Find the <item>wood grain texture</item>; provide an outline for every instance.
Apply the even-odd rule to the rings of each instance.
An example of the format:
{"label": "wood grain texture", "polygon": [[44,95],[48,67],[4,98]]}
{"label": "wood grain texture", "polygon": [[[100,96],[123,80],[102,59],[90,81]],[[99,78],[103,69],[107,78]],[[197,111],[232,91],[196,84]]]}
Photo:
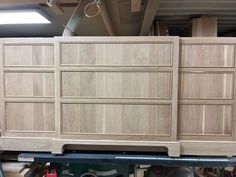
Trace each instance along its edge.
{"label": "wood grain texture", "polygon": [[181,49],[182,51],[180,59],[180,67],[234,67],[235,60],[234,59],[235,51],[235,46],[231,44],[222,44],[214,45],[216,44],[211,45],[203,44],[198,45],[194,44],[183,44]]}
{"label": "wood grain texture", "polygon": [[52,73],[5,73],[5,96],[8,97],[53,97],[54,95],[54,74]]}
{"label": "wood grain texture", "polygon": [[63,120],[63,132],[79,133],[96,134],[114,134],[123,135],[127,134],[136,135],[140,134],[155,135],[164,135],[168,136],[170,133],[170,126],[171,109],[170,105],[125,105],[93,104],[63,104],[62,108]]}
{"label": "wood grain texture", "polygon": [[182,100],[182,98],[187,99],[232,99],[233,91],[233,74],[231,73],[226,73],[220,72],[216,73],[198,72],[192,73],[182,72],[180,75],[180,83],[181,87],[179,96]]}
{"label": "wood grain texture", "polygon": [[15,130],[22,131],[22,132],[31,130],[32,131],[53,131],[55,130],[54,111],[54,105],[51,103],[6,103],[6,131],[11,130]]}
{"label": "wood grain texture", "polygon": [[0,123],[1,135],[4,135],[5,131],[5,117],[4,119],[5,114],[5,110],[4,95],[5,95],[4,90],[4,80],[3,63],[3,44],[1,40],[0,42]]}
{"label": "wood grain texture", "polygon": [[227,134],[232,135],[232,106],[230,105],[180,105],[179,112],[179,134],[184,135],[195,135],[212,134],[218,135],[222,134],[224,135]]}
{"label": "wood grain texture", "polygon": [[61,43],[61,63],[64,65],[103,65],[107,66],[111,65],[111,66],[115,65],[126,66],[141,66],[145,65],[150,66],[171,66],[172,62],[172,44],[147,44],[149,43],[139,44],[132,43],[126,44],[115,44],[115,41],[114,44],[75,44]]}
{"label": "wood grain texture", "polygon": [[172,78],[172,74],[169,72],[62,72],[62,97],[85,97],[116,98],[154,98],[171,99]]}
{"label": "wood grain texture", "polygon": [[217,17],[209,17],[203,16],[199,18],[194,18],[192,21],[192,37],[217,37]]}
{"label": "wood grain texture", "polygon": [[52,45],[42,45],[36,44],[32,45],[26,44],[17,45],[11,44],[12,45],[9,44],[5,45],[4,46],[4,62],[5,66],[20,66],[24,65],[29,66],[41,65],[39,66],[48,65],[53,65],[54,61],[54,57],[53,54],[54,50]]}

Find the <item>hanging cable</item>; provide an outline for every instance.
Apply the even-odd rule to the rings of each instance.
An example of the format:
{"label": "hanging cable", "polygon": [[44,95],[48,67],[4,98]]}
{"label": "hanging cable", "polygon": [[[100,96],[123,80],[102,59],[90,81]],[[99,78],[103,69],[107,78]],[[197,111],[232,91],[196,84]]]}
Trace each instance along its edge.
{"label": "hanging cable", "polygon": [[[92,18],[97,16],[97,14],[98,16],[100,12],[100,8],[101,0],[95,0],[91,2],[86,5],[84,9],[84,13],[87,18]],[[88,9],[90,6],[94,6],[92,5],[96,5],[97,9],[97,10],[94,15],[93,13],[92,15],[90,14],[88,14]]]}

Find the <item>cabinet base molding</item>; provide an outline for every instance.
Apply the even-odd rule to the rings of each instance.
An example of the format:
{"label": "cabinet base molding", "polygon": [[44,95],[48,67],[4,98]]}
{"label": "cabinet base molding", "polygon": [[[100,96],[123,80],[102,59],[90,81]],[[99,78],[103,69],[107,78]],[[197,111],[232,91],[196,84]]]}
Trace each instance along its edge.
{"label": "cabinet base molding", "polygon": [[169,156],[176,157],[180,156],[180,144],[179,142],[151,141],[128,141],[96,140],[77,140],[55,139],[33,138],[20,138],[13,137],[9,138],[1,138],[0,143],[0,150],[7,151],[25,151],[46,152],[50,152],[54,154],[62,154],[65,149],[69,149],[73,148],[75,150],[79,149],[80,150],[85,149],[86,146],[91,150],[125,150],[134,151],[138,150],[151,151],[156,151],[158,152],[167,150]]}
{"label": "cabinet base molding", "polygon": [[236,156],[236,142],[228,141],[217,141],[219,142],[211,141],[178,141],[174,142],[160,141],[125,141],[103,140],[80,140],[56,139],[34,138],[30,138],[6,137],[8,138],[2,137],[0,141],[0,150],[5,151],[22,151],[45,152],[50,152],[54,154],[61,154],[64,150],[68,149],[81,150],[111,150],[126,151],[124,150],[133,151],[149,151],[156,152],[167,151],[169,156],[173,157],[177,157],[181,155],[188,155],[211,156]]}

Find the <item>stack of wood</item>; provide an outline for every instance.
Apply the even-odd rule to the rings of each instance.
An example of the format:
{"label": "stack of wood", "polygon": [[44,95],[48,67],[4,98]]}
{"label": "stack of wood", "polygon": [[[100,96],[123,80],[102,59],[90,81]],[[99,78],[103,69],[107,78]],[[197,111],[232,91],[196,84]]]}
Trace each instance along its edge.
{"label": "stack of wood", "polygon": [[[2,163],[2,165],[5,177],[28,177],[32,176],[32,175],[35,171],[37,169],[37,165],[35,165],[27,163],[10,162],[5,162],[7,163]],[[35,173],[34,176],[37,176]]]}
{"label": "stack of wood", "polygon": [[154,20],[152,25],[151,27],[148,35],[151,36],[169,36],[169,34],[168,25],[166,21],[160,20]]}

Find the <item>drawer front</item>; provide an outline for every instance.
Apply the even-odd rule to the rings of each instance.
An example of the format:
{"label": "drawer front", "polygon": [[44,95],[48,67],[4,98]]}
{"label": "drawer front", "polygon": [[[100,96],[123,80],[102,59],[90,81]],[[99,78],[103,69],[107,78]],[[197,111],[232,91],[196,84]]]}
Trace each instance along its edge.
{"label": "drawer front", "polygon": [[120,66],[140,66],[144,65],[149,66],[172,66],[172,44],[130,44],[61,44],[61,64],[66,65],[89,65]]}
{"label": "drawer front", "polygon": [[47,44],[49,45],[33,44],[35,45],[25,44],[26,45],[20,44],[16,45],[12,44],[8,44],[4,45],[4,65],[7,66],[52,66],[54,63],[54,47],[55,46]]}
{"label": "drawer front", "polygon": [[171,99],[172,81],[172,76],[171,72],[62,72],[62,97],[81,97],[112,98],[152,98],[152,99],[156,98]]}

